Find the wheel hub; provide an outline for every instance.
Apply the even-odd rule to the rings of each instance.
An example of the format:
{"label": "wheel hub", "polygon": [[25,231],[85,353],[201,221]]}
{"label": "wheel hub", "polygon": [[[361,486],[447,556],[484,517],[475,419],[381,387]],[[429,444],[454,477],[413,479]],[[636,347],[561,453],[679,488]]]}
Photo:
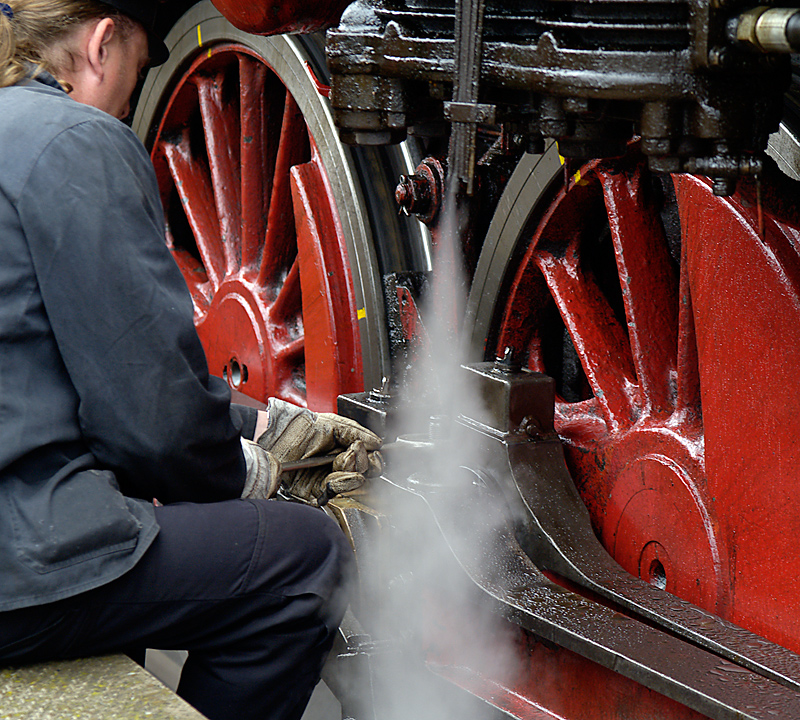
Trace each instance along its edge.
{"label": "wheel hub", "polygon": [[603,454],[609,461],[605,475],[612,477],[601,527],[601,540],[622,567],[645,580],[695,604],[719,611],[725,588],[714,528],[701,493],[696,486],[696,478],[703,478],[701,458],[693,457],[681,438],[665,436],[662,432],[634,432]]}
{"label": "wheel hub", "polygon": [[266,308],[243,282],[236,280],[229,280],[221,285],[206,313],[197,326],[198,333],[205,348],[210,372],[224,378],[231,387],[252,397],[266,397],[275,387],[275,381],[281,374],[273,359],[275,350],[266,327]]}

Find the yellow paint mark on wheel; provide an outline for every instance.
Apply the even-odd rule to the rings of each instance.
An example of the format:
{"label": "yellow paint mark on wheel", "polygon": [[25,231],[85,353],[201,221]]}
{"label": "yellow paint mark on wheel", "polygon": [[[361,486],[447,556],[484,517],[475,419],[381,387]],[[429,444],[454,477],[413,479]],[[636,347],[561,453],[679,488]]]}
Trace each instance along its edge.
{"label": "yellow paint mark on wheel", "polygon": [[[581,184],[581,174],[579,169],[573,175],[573,180],[575,184]],[[566,161],[564,157],[559,153],[558,157],[562,166],[565,165]]]}
{"label": "yellow paint mark on wheel", "polygon": [[[198,47],[202,47],[203,43],[201,29],[201,25],[197,25],[197,35]],[[210,58],[212,53],[211,48],[209,48],[207,52],[207,57]]]}
{"label": "yellow paint mark on wheel", "polygon": [[365,307],[357,310],[357,319],[361,320],[366,318],[366,309]]}

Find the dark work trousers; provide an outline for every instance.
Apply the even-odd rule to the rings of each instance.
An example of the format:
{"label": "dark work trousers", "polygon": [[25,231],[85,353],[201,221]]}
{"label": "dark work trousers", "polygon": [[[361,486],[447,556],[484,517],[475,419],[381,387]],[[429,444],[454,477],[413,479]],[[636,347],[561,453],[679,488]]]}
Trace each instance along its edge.
{"label": "dark work trousers", "polygon": [[300,718],[318,678],[348,600],[348,589],[354,565],[352,551],[342,531],[322,511],[286,502],[236,500],[211,504],[178,504],[155,508],[161,531],[139,563],[122,577],[96,589],[55,603],[0,613],[0,662],[7,664],[105,654],[120,651],[138,654],[145,648],[189,650],[177,692],[212,720],[279,720]]}

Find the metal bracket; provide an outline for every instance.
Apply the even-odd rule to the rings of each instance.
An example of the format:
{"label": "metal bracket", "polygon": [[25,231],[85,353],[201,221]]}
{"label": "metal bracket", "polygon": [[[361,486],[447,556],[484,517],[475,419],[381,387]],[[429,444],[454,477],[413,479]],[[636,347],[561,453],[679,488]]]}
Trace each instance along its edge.
{"label": "metal bracket", "polygon": [[447,119],[453,122],[466,123],[486,123],[491,124],[495,123],[496,111],[496,105],[477,103],[449,102],[444,102],[444,114]]}
{"label": "metal bracket", "polygon": [[457,115],[462,113],[467,119],[454,119],[451,133],[448,156],[448,168],[452,177],[465,183],[467,196],[473,195],[473,182],[476,148],[476,120],[471,117],[477,115],[477,105],[481,63],[484,4],[484,0],[456,0],[455,13],[455,71],[451,109],[455,106]]}

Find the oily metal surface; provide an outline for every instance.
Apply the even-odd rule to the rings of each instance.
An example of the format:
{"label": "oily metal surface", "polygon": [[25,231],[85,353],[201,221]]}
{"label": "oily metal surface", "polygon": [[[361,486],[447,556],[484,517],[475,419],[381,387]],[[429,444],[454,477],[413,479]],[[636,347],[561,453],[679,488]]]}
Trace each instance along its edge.
{"label": "oily metal surface", "polygon": [[[440,488],[419,493],[431,509],[444,536],[456,558],[475,584],[496,601],[499,610],[536,635],[611,669],[716,720],[760,720],[798,717],[800,710],[800,694],[683,640],[570,592],[546,579],[520,548],[501,515],[491,510],[497,500],[463,482],[458,487]],[[471,527],[472,542],[465,546],[462,535],[465,522]]]}
{"label": "oily metal surface", "polygon": [[550,569],[687,639],[788,687],[800,691],[800,657],[786,649],[631,576],[616,564],[597,541],[591,529],[588,514],[566,470],[560,443],[531,443],[509,447],[509,461],[513,470],[513,484],[530,513],[537,538],[525,549],[544,568]]}
{"label": "oily metal surface", "polygon": [[561,1],[515,3],[513,8],[487,3],[485,21],[477,43],[481,49],[480,94],[466,106],[454,101],[468,63],[461,61],[477,38],[459,33],[461,4],[418,2],[387,7],[383,3],[363,2],[345,12],[339,27],[328,32],[328,57],[333,76],[331,97],[337,124],[349,143],[395,143],[410,127],[432,127],[444,117],[458,125],[480,108],[481,123],[499,123],[533,147],[542,148],[542,137],[557,138],[563,156],[573,158],[614,157],[624,153],[627,142],[638,135],[651,168],[663,172],[698,172],[715,178],[714,193],[730,196],[738,176],[759,173],[766,135],[778,128],[782,94],[790,82],[788,58],[747,52],[727,38],[726,24],[736,18],[708,0],[662,3]]}

